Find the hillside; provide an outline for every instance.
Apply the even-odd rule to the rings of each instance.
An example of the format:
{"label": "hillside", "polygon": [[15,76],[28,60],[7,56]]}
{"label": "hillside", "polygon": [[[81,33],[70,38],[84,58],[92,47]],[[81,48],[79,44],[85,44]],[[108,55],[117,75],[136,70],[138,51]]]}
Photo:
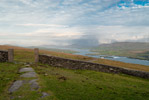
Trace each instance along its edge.
{"label": "hillside", "polygon": [[[45,47],[47,46],[44,47],[40,46],[31,46],[26,48],[34,49],[32,48],[38,48],[44,50],[53,51],[57,52],[66,53],[72,54],[78,52],[76,51],[67,49],[63,49],[54,47],[48,48],[51,46],[47,47],[49,46]],[[64,47],[63,46],[63,48],[64,48]]]}
{"label": "hillside", "polygon": [[[135,64],[125,63],[117,61],[108,60],[106,59],[94,58],[85,56],[77,55],[70,54],[66,53],[58,52],[46,50],[40,50],[40,54],[45,54],[55,56],[66,58],[80,60],[92,62],[94,62],[107,65],[119,67],[128,68],[138,70],[145,71],[149,71],[149,70],[148,66],[141,65]],[[11,48],[15,49],[14,50],[15,61],[24,62],[33,62],[34,60],[34,53],[33,49],[26,48],[14,46],[4,45],[0,45],[0,50],[6,50]]]}
{"label": "hillside", "polygon": [[[149,80],[122,74],[113,74],[93,71],[87,70],[73,70],[61,68],[53,67],[48,65],[40,64],[33,64],[34,60],[34,53],[32,49],[22,48],[23,47],[9,46],[0,46],[0,50],[3,49],[7,50],[9,48],[14,48],[15,50],[15,59],[16,63],[0,63],[0,100],[55,100],[108,100],[131,100],[147,100],[149,97]],[[148,66],[145,66],[133,64],[129,64],[120,62],[101,59],[97,59],[89,57],[82,56],[56,52],[44,50],[40,50],[40,53],[52,55],[67,58],[82,60],[95,62],[110,65],[134,69],[145,71],[149,71],[149,70]],[[37,90],[32,91],[28,89],[30,88],[27,83],[16,92],[12,93],[8,93],[8,88],[12,85],[14,81],[19,80],[24,80],[24,82],[28,82],[26,81],[34,78],[20,78],[19,76],[24,73],[20,73],[18,71],[22,68],[26,68],[24,67],[29,67],[33,68],[38,75],[37,76],[38,81],[37,81],[40,86],[41,87]],[[44,98],[41,98],[43,92],[48,94],[51,95]]]}
{"label": "hillside", "polygon": [[148,52],[149,50],[149,43],[133,42],[115,42],[117,43],[106,44],[102,44],[97,47],[91,49],[91,51],[96,52],[97,56],[98,54],[101,55],[108,55],[123,56],[132,57],[134,58],[145,59],[149,60],[148,56],[149,56]]}

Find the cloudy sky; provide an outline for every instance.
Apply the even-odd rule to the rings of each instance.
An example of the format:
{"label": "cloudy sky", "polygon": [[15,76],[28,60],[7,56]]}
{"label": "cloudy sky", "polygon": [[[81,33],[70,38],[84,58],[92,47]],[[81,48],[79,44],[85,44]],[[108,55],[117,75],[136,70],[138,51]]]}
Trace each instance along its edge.
{"label": "cloudy sky", "polygon": [[149,41],[149,0],[0,0],[0,44],[8,44],[29,46],[34,45],[69,45],[77,43],[84,43],[93,44],[108,43],[118,41]]}

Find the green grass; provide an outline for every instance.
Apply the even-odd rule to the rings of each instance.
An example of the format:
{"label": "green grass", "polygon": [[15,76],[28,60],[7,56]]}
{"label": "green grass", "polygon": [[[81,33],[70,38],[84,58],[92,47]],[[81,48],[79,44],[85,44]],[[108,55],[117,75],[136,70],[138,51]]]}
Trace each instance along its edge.
{"label": "green grass", "polygon": [[140,53],[137,54],[137,56],[141,59],[148,59],[149,61],[149,51],[146,52]]}
{"label": "green grass", "polygon": [[98,45],[100,46],[91,49],[90,51],[95,52],[97,52],[92,54],[97,55],[107,55],[112,56],[110,55],[120,56],[124,56],[134,58],[140,59],[149,60],[147,52],[149,51],[149,43],[145,43],[133,42],[117,42],[119,43],[106,44]]}
{"label": "green grass", "polygon": [[[27,84],[16,92],[12,94],[8,94],[8,90],[11,84],[16,80],[20,80],[18,70],[25,66],[22,64],[4,63],[0,63],[0,100],[9,100],[10,97],[13,96],[17,99],[13,99],[15,100],[41,100],[43,99],[39,99],[41,96],[41,92],[46,92],[50,94],[50,97],[48,97],[44,99],[43,100],[148,100],[149,96],[149,80],[130,76],[121,74],[112,74],[106,73],[87,70],[71,70],[60,68],[53,67],[46,65],[41,64],[37,65],[32,65],[32,66],[38,74],[39,83],[41,88],[37,91],[31,91],[29,90],[29,86]],[[149,71],[149,70],[148,66],[146,66],[131,64],[124,63],[102,59],[95,59],[95,62],[98,63],[117,66],[126,68],[139,69],[137,70]],[[33,50],[23,49],[19,50],[15,50],[15,61],[22,62],[33,62],[34,60],[34,55]],[[52,52],[48,51],[39,51],[42,53],[48,54],[61,57],[75,59],[83,60],[87,61],[89,60],[93,60],[93,58],[86,57],[82,56],[76,56],[68,54]]]}
{"label": "green grass", "polygon": [[71,70],[59,68],[52,67],[45,65],[40,65],[42,66],[34,67],[35,71],[36,70],[40,77],[40,85],[41,83],[43,87],[42,88],[43,91],[47,91],[51,90],[58,100],[147,100],[149,97],[149,80],[133,77],[125,75],[112,74],[99,72],[94,71],[82,70]]}
{"label": "green grass", "polygon": [[[136,64],[124,63],[122,62],[109,60],[105,59],[101,59],[95,58],[84,56],[79,55],[75,55],[64,53],[57,52],[44,50],[40,50],[40,54],[45,54],[55,56],[64,58],[73,59],[92,62],[108,65],[113,66],[126,68],[138,70],[143,71],[149,71],[149,67],[147,66]],[[33,49],[24,48],[11,46],[1,46],[0,44],[0,49],[6,50],[12,48],[13,48],[15,52],[14,55],[15,57],[15,61],[22,62],[34,62],[34,53]]]}
{"label": "green grass", "polygon": [[40,100],[38,99],[43,100],[56,100],[56,99],[52,94],[52,92],[50,92],[48,91],[49,95],[50,93],[50,97],[47,97],[43,99],[41,98],[42,94],[42,92],[43,92],[45,91],[41,91],[40,87],[37,91],[31,91],[30,89],[30,85],[25,83],[24,83],[25,85],[15,92],[13,93],[9,93],[8,90],[13,83],[14,81],[19,80],[27,80],[25,81],[30,80],[35,78],[22,78],[18,77],[22,74],[17,72],[19,71],[18,70],[21,68],[26,67],[22,65],[24,64],[20,64],[4,63],[0,63],[0,100],[10,100],[10,98],[15,98],[11,100]]}
{"label": "green grass", "polygon": [[9,63],[0,63],[0,100],[2,100],[2,96],[3,97],[7,94],[2,94],[5,92],[6,92],[10,84],[15,80],[17,79],[15,78],[17,78],[19,74],[17,73],[20,66],[15,64]]}
{"label": "green grass", "polygon": [[34,53],[32,49],[32,51],[30,50],[15,50],[14,55],[14,60],[18,62],[33,62],[34,60]]}
{"label": "green grass", "polygon": [[[139,53],[133,53],[133,51],[129,50],[121,50],[117,49],[113,50],[108,49],[110,50],[106,50],[102,49],[104,50],[99,49],[97,50],[91,50],[91,51],[96,53],[91,54],[87,54],[90,55],[102,55],[115,56],[122,56],[134,58],[141,59],[140,55],[137,54]],[[146,59],[147,61],[147,58],[143,57],[142,58],[142,59]]]}
{"label": "green grass", "polygon": [[[120,67],[133,69],[138,70],[145,71],[149,71],[149,67],[147,66],[135,64],[123,63],[124,62],[115,61],[104,59],[100,59],[88,57],[86,56],[74,55],[62,53],[59,53],[51,51],[42,50],[41,49],[40,54],[45,54],[49,55],[56,56],[64,58],[76,59],[76,60],[91,61],[97,63],[103,64],[107,65]],[[22,62],[34,62],[34,54],[33,50],[30,50],[26,49],[28,50],[15,50],[15,55],[14,53],[15,57],[15,61]]]}
{"label": "green grass", "polygon": [[14,80],[20,80],[18,70],[19,69],[25,66],[18,64],[4,63],[0,63],[0,79],[1,77],[0,84],[0,100],[9,100],[10,97],[14,97],[16,98],[12,100],[38,100],[41,96],[41,92],[46,92],[50,94],[50,97],[45,98],[39,100],[147,100],[149,97],[149,80],[120,74],[112,74],[100,72],[85,70],[72,70],[54,67],[42,64],[36,65],[32,65],[32,66],[38,74],[39,83],[41,88],[37,91],[30,91],[28,85],[26,85],[18,90],[18,91],[12,94],[8,94],[8,89]]}
{"label": "green grass", "polygon": [[37,91],[30,90],[30,85],[29,84],[25,84],[24,86],[20,88],[15,92],[11,94],[11,96],[10,95],[4,98],[3,100],[9,100],[10,97],[13,97],[14,99],[12,100],[56,100],[56,99],[51,93],[49,97],[41,98],[42,94],[42,92],[39,88]]}

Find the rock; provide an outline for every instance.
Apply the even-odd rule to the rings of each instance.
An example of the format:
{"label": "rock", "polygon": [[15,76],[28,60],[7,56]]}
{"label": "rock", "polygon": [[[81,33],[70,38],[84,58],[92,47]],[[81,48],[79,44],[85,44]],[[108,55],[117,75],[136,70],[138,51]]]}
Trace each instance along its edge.
{"label": "rock", "polygon": [[46,73],[43,75],[48,76],[48,74]]}
{"label": "rock", "polygon": [[25,73],[20,76],[21,77],[29,78],[36,77],[37,77],[36,73],[34,72],[27,72],[29,73]]}
{"label": "rock", "polygon": [[8,91],[11,93],[16,91],[17,90],[23,85],[23,81],[22,80],[18,80],[16,81],[15,81],[11,87],[10,87]]}
{"label": "rock", "polygon": [[27,63],[24,63],[25,66]]}
{"label": "rock", "polygon": [[22,98],[22,96],[18,96],[18,98]]}
{"label": "rock", "polygon": [[42,94],[41,98],[43,98],[49,96],[49,94],[45,92],[42,92]]}
{"label": "rock", "polygon": [[31,65],[34,63],[32,62],[28,63]]}
{"label": "rock", "polygon": [[24,63],[24,65],[29,65],[34,63],[31,62],[28,62]]}
{"label": "rock", "polygon": [[18,71],[20,72],[34,72],[34,69],[30,67],[28,68],[23,68]]}
{"label": "rock", "polygon": [[10,96],[10,100],[15,99],[15,97],[14,96]]}
{"label": "rock", "polygon": [[29,83],[32,91],[33,90],[37,90],[39,87],[37,80],[38,79],[32,79],[34,80],[30,80]]}
{"label": "rock", "polygon": [[24,66],[29,67],[31,66],[28,64]]}
{"label": "rock", "polygon": [[109,68],[110,71],[111,69],[111,71],[115,69],[111,68]]}

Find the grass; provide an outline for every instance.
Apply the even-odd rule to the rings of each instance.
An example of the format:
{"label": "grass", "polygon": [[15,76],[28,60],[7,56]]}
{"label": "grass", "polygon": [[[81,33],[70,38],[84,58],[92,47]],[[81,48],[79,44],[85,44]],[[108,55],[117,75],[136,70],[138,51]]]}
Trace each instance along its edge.
{"label": "grass", "polygon": [[142,65],[136,64],[126,63],[117,61],[113,61],[106,59],[97,59],[93,61],[93,62],[107,65],[119,67],[130,69],[144,71],[149,72],[149,66]]}
{"label": "grass", "polygon": [[[89,57],[85,56],[77,55],[70,54],[57,52],[44,50],[40,50],[40,54],[45,54],[55,56],[66,58],[80,60],[93,62],[107,65],[119,67],[133,69],[142,71],[146,71],[149,72],[149,66],[141,65],[137,64],[123,63],[125,62],[115,61],[105,59],[101,59]],[[20,47],[10,46],[0,46],[0,51],[1,49],[6,50],[10,48],[13,48],[15,52],[15,61],[22,62],[34,62],[34,53],[33,49],[24,48]]]}
{"label": "grass", "polygon": [[[85,70],[71,70],[60,68],[53,67],[46,65],[41,64],[35,65],[30,66],[33,67],[38,74],[38,81],[40,85],[40,89],[37,91],[31,91],[29,90],[29,86],[27,84],[16,92],[12,94],[8,94],[8,89],[12,83],[13,81],[21,79],[19,78],[20,74],[19,75],[18,71],[20,68],[24,67],[23,64],[4,63],[0,63],[0,100],[8,100],[12,96],[17,98],[13,100],[38,100],[40,97],[40,100],[144,100],[148,100],[149,96],[149,80],[130,76],[121,74],[112,74],[100,72]],[[53,52],[54,51],[49,51],[41,50],[40,53],[48,54],[61,57],[67,58],[76,59],[95,62],[109,65],[113,65],[127,68],[126,66],[130,67],[135,66],[131,69],[136,69],[140,70],[149,71],[147,66],[123,63],[120,62],[101,59],[97,59],[83,56],[69,54]],[[32,49],[30,49],[15,47],[15,61],[22,62],[33,62],[34,60],[34,54]],[[41,92],[46,92],[50,94],[50,97],[45,98],[41,99]],[[9,48],[5,46],[5,50]]]}
{"label": "grass", "polygon": [[16,77],[17,78],[19,74],[17,73],[19,68],[21,67],[18,65],[17,65],[10,63],[0,63],[0,100],[3,100],[2,97],[5,97],[6,94],[2,94],[7,91],[9,87],[8,87],[15,79],[16,81]]}
{"label": "grass", "polygon": [[31,91],[30,89],[30,85],[28,84],[26,84],[22,87],[21,87],[15,92],[10,95],[9,95],[2,100],[9,100],[10,96],[11,97],[15,98],[12,100],[56,100],[56,98],[51,94],[52,95],[43,99],[42,97],[41,99],[42,94],[41,91],[42,93],[41,89],[39,89],[36,91]]}
{"label": "grass", "polygon": [[146,60],[149,60],[148,56],[149,55],[145,53],[149,51],[149,43],[145,43],[133,42],[117,42],[119,43],[106,44],[98,45],[100,46],[91,49],[92,52],[96,52],[95,55],[106,55],[113,56],[111,55],[120,56],[124,56],[134,58]]}
{"label": "grass", "polygon": [[40,88],[38,91],[31,91],[30,89],[30,85],[25,83],[25,85],[23,87],[19,88],[19,90],[13,93],[9,93],[8,90],[14,81],[19,80],[26,80],[26,81],[31,79],[33,78],[22,78],[18,77],[20,76],[20,72],[19,74],[18,71],[20,68],[26,67],[22,65],[24,64],[20,64],[6,63],[0,63],[0,100],[10,100],[10,98],[15,98],[11,100],[38,100],[40,97],[40,100],[56,100],[56,99],[52,94],[52,92],[50,92],[50,95],[52,96],[48,97],[47,97],[43,99],[41,99],[42,94],[41,94],[42,92]]}
{"label": "grass", "polygon": [[147,52],[139,53],[138,52],[137,56],[140,57],[140,59],[145,59],[143,58],[149,59],[149,51],[145,51]]}
{"label": "grass", "polygon": [[58,100],[147,100],[149,97],[149,80],[133,77],[125,75],[121,75],[105,73],[93,71],[83,70],[71,70],[59,68],[51,67],[47,65],[41,65],[39,66],[34,68],[39,75],[40,77],[40,84],[42,84],[43,88],[42,86],[43,91],[46,91],[51,90]]}
{"label": "grass", "polygon": [[[11,48],[14,49],[15,53],[14,51],[15,61],[26,62],[33,62],[34,60],[34,53],[33,49],[26,48],[13,46],[1,45],[0,46],[0,50],[6,50]],[[66,58],[74,59],[88,61],[88,60],[92,60],[95,58],[85,56],[77,55],[70,54],[61,52],[50,51],[46,50],[40,50],[40,54],[45,54],[55,56]]]}
{"label": "grass", "polygon": [[[37,91],[30,91],[29,89],[29,85],[26,84],[25,86],[20,88],[18,91],[11,94],[7,93],[8,89],[12,83],[12,82],[16,80],[20,80],[18,72],[18,68],[19,69],[25,66],[19,64],[1,63],[0,63],[0,72],[3,74],[0,74],[2,78],[1,77],[0,84],[1,82],[0,89],[0,100],[9,100],[10,97],[14,97],[16,98],[12,100],[147,100],[149,97],[149,80],[130,76],[121,74],[112,74],[100,72],[85,70],[72,70],[54,67],[42,64],[37,65],[33,65],[30,67],[33,67],[38,75],[38,81],[40,85],[40,89]],[[50,94],[50,96],[43,99],[39,98],[41,97],[41,92],[46,92]],[[4,66],[8,66],[6,68],[2,67]]]}
{"label": "grass", "polygon": [[141,53],[136,52],[138,51],[126,50],[127,51],[123,50],[92,50],[91,51],[96,53],[87,54],[90,55],[101,55],[114,56],[125,56],[126,57],[139,59],[144,60],[149,60],[148,55],[147,53],[146,55],[146,51],[142,51]]}

